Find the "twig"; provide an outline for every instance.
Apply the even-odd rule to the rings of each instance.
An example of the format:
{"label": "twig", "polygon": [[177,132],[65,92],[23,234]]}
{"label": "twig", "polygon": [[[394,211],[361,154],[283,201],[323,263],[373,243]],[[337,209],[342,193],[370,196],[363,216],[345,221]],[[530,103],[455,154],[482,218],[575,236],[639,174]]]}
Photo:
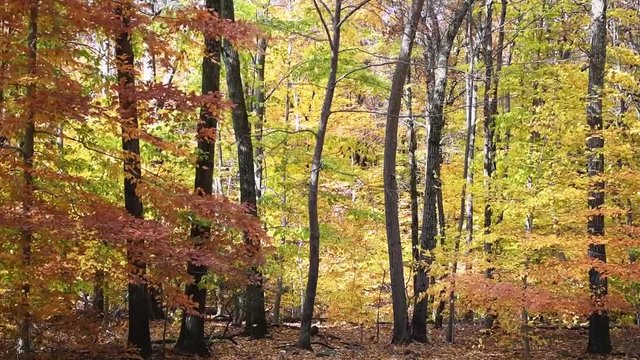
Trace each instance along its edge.
{"label": "twig", "polygon": [[330,349],[335,350],[336,348],[329,345],[323,342],[315,341],[310,343],[313,344],[321,345]]}

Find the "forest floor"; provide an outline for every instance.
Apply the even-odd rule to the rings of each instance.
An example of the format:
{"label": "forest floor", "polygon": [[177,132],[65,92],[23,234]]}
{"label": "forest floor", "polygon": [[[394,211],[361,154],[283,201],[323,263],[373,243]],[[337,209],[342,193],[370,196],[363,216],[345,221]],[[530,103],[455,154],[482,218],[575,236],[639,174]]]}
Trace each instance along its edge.
{"label": "forest floor", "polygon": [[[229,327],[225,338],[221,338],[226,324],[207,322],[207,332],[219,337],[212,340],[210,359],[309,359],[320,357],[339,359],[517,359],[523,357],[521,341],[497,334],[489,335],[477,325],[463,324],[456,324],[456,341],[454,345],[447,344],[443,330],[429,329],[430,342],[426,344],[413,343],[408,345],[394,346],[389,344],[391,329],[389,325],[381,325],[379,331],[380,341],[376,341],[376,327],[362,327],[345,324],[332,326],[322,324],[318,335],[312,337],[314,352],[297,349],[293,345],[297,339],[298,331],[295,324],[271,327],[269,336],[265,339],[251,340],[240,335],[241,328]],[[531,342],[531,359],[603,359],[597,356],[589,356],[585,353],[588,329],[584,328],[577,329],[537,328],[532,330],[533,338]],[[640,359],[640,326],[611,329],[614,352],[608,359]],[[126,322],[121,327],[125,334],[117,334],[112,342],[106,342],[101,346],[94,346],[91,351],[68,353],[41,359],[133,359],[123,354],[123,342],[126,338]],[[180,326],[167,325],[165,334],[166,344],[162,345],[161,340],[153,343],[153,359],[195,359],[178,353],[172,348]],[[152,339],[162,339],[164,329],[163,322],[157,321],[152,324]]]}

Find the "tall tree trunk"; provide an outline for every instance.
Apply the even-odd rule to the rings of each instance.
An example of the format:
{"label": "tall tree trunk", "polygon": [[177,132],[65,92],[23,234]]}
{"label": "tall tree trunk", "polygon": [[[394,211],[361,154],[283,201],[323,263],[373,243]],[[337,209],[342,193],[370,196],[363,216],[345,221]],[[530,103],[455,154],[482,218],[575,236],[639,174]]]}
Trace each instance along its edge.
{"label": "tall tree trunk", "polygon": [[255,156],[256,166],[255,170],[256,182],[256,195],[259,200],[263,196],[264,181],[263,176],[265,161],[264,149],[262,143],[263,132],[265,112],[265,65],[267,46],[267,41],[265,37],[260,37],[257,42],[257,51],[255,61],[256,85],[254,89],[253,94],[255,100],[253,104],[254,110],[257,117],[256,128],[256,143]]}
{"label": "tall tree trunk", "polygon": [[[458,236],[455,241],[454,250],[454,258],[452,270],[451,283],[452,287],[449,292],[449,315],[446,340],[452,344],[454,340],[455,302],[455,279],[458,264],[457,257],[459,252],[460,242],[464,229],[467,234],[467,246],[471,244],[473,237],[473,197],[471,192],[474,180],[473,163],[475,155],[475,140],[477,116],[476,102],[475,75],[475,63],[476,49],[473,35],[472,12],[468,12],[467,16],[467,31],[468,45],[467,52],[468,70],[466,82],[466,122],[467,132],[466,137],[463,176],[464,181],[461,193],[460,206],[460,213],[457,226]],[[464,226],[466,222],[466,229]]]}
{"label": "tall tree trunk", "polygon": [[419,245],[419,215],[418,192],[417,186],[418,182],[418,165],[416,157],[417,144],[416,123],[413,115],[412,104],[413,93],[411,86],[411,81],[410,68],[407,74],[407,84],[409,85],[407,89],[407,95],[408,125],[408,154],[410,178],[409,183],[410,206],[411,216],[411,241],[412,249],[418,249]]}
{"label": "tall tree trunk", "polygon": [[[254,170],[253,149],[250,124],[248,118],[241,76],[239,54],[232,44],[226,39],[223,42],[223,57],[226,69],[226,78],[229,96],[235,105],[232,114],[233,124],[237,147],[240,182],[240,194],[241,202],[247,205],[251,214],[257,216],[256,182]],[[246,318],[245,331],[253,338],[263,338],[268,332],[264,306],[264,296],[262,275],[258,269],[254,267],[250,272],[250,277],[246,292]],[[231,21],[235,21],[233,0],[222,0],[222,17]],[[260,251],[260,243],[250,238],[245,233],[245,241],[251,252],[255,254]]]}
{"label": "tall tree trunk", "polygon": [[[530,339],[529,320],[527,304],[528,275],[530,259],[528,254],[533,226],[534,217],[533,216],[533,210],[529,210],[525,220],[525,231],[526,245],[524,250],[525,254],[524,270],[524,274],[522,278],[522,286],[523,294],[521,316],[521,332],[523,344],[523,358],[527,359],[531,358]],[[533,187],[529,187],[530,191]]]}
{"label": "tall tree trunk", "polygon": [[[486,0],[486,18],[482,33],[483,37],[483,51],[485,66],[485,87],[483,99],[483,110],[484,114],[483,125],[484,140],[483,151],[484,186],[485,196],[484,219],[483,227],[485,236],[490,234],[491,230],[493,210],[491,203],[491,181],[496,168],[495,155],[496,151],[495,138],[495,116],[497,112],[497,97],[493,96],[493,91],[494,85],[493,80],[498,74],[494,74],[492,24],[493,4],[493,0]],[[485,240],[483,247],[488,259],[492,251],[492,243]],[[487,268],[484,275],[488,278],[492,277],[492,269]],[[497,92],[497,79],[494,87]]]}
{"label": "tall tree trunk", "polygon": [[[604,84],[604,71],[606,59],[606,16],[607,0],[592,0],[591,9],[591,48],[589,56],[589,68],[587,120],[591,132],[586,142],[588,153],[587,175],[591,178],[603,175],[604,171],[604,139],[601,133],[603,129],[602,108],[602,96]],[[592,293],[592,298],[597,308],[589,317],[589,337],[587,352],[593,354],[608,354],[611,350],[611,344],[608,312],[603,307],[603,301],[607,293],[607,278],[596,267],[592,267],[589,272],[590,286]],[[591,181],[588,196],[588,206],[595,213],[589,216],[587,225],[590,241],[588,253],[590,259],[606,262],[606,256],[605,245],[599,242],[598,238],[604,235],[604,214],[600,213],[600,209],[604,204],[605,196],[603,180],[597,179]]]}
{"label": "tall tree trunk", "polygon": [[[24,272],[21,287],[20,312],[18,322],[18,340],[17,355],[28,357],[32,351],[30,331],[32,320],[30,305],[30,282],[29,275],[31,263],[33,231],[26,226],[21,229],[21,263]],[[25,124],[22,149],[23,171],[24,185],[23,183],[22,215],[26,221],[29,218],[34,198],[34,187],[33,164],[35,133],[35,112],[32,104],[30,103]],[[27,47],[28,70],[31,77],[35,79],[37,75],[37,52],[38,30],[38,19],[39,5],[37,0],[30,0],[29,5],[29,17]],[[30,102],[34,100],[36,88],[34,79],[26,87],[26,97]]]}
{"label": "tall tree trunk", "polygon": [[[499,23],[497,47],[495,51],[496,61],[494,66],[493,58],[494,54],[493,43],[493,1],[487,0],[485,7],[486,18],[483,28],[483,53],[485,65],[485,86],[483,100],[483,110],[484,120],[483,124],[484,136],[484,171],[485,179],[484,184],[486,202],[484,212],[484,230],[485,236],[491,232],[492,219],[491,192],[491,180],[496,169],[496,153],[495,118],[498,112],[498,96],[499,74],[502,67],[505,30],[504,30],[507,6],[507,0],[502,0]],[[485,240],[483,247],[488,264],[492,262],[493,243]],[[482,325],[486,328],[492,328],[495,316],[487,312]],[[494,268],[489,265],[485,271],[485,277],[491,279],[493,275]]]}
{"label": "tall tree trunk", "polygon": [[[282,175],[281,179],[282,183],[281,208],[282,208],[281,222],[282,232],[281,245],[286,247],[286,230],[288,226],[287,208],[288,194],[287,182],[288,176],[287,170],[288,164],[288,134],[285,134],[285,138],[282,144],[285,152],[282,156],[281,167]],[[273,323],[279,325],[281,322],[281,299],[284,292],[283,280],[284,264],[285,257],[279,254],[278,259],[280,271],[277,279],[273,313]],[[289,127],[291,112],[291,100],[292,84],[291,79],[287,75],[286,86],[285,104],[284,115],[284,125],[285,131],[289,131]],[[287,71],[289,74],[291,67],[290,59],[293,48],[290,40],[287,49]],[[289,1],[288,8],[289,14],[291,10],[291,4]]]}
{"label": "tall tree trunk", "polygon": [[[127,2],[117,4],[115,11],[121,22],[123,30],[116,34],[116,47],[115,51],[117,66],[118,93],[122,132],[122,147],[124,159],[124,192],[125,208],[130,215],[139,219],[143,219],[143,204],[136,191],[138,182],[141,178],[140,147],[138,136],[134,133],[138,130],[137,105],[135,94],[134,57],[131,39],[131,17],[133,10],[132,4]],[[151,354],[151,346],[149,324],[148,289],[143,280],[146,272],[146,263],[143,257],[143,243],[139,241],[127,240],[127,257],[132,270],[130,275],[133,279],[128,285],[129,324],[128,339],[128,344],[139,349],[143,358],[149,358]]]}
{"label": "tall tree trunk", "polygon": [[[319,126],[316,135],[316,141],[311,168],[308,202],[309,224],[309,266],[307,283],[303,307],[300,332],[297,346],[306,349],[311,349],[310,335],[319,273],[319,251],[320,233],[318,215],[318,184],[321,167],[322,156],[328,120],[330,115],[336,85],[341,29],[341,20],[342,0],[336,0],[332,21],[332,27],[333,33],[330,39],[331,54],[329,75],[323,103],[321,110]],[[314,4],[323,24],[328,27],[316,2]]]}
{"label": "tall tree trunk", "polygon": [[427,3],[427,20],[430,30],[427,40],[428,44],[425,53],[428,77],[427,88],[429,106],[427,110],[428,126],[426,167],[422,231],[418,253],[417,266],[414,278],[414,298],[422,300],[416,302],[412,320],[412,338],[417,341],[426,341],[426,324],[428,303],[425,294],[429,286],[428,275],[428,267],[433,261],[433,252],[438,234],[438,191],[442,184],[439,176],[442,158],[440,145],[444,123],[444,108],[446,93],[448,62],[453,42],[473,0],[466,0],[454,12],[453,17],[444,34],[441,34],[438,24],[438,19],[432,4]]}
{"label": "tall tree trunk", "polygon": [[[425,0],[412,0],[411,11],[405,23],[398,60],[394,72],[389,99],[385,136],[384,161],[383,173],[384,175],[385,219],[389,256],[394,324],[392,338],[394,344],[409,342],[411,338],[411,331],[409,327],[407,305],[405,290],[401,240],[398,215],[398,194],[396,174],[396,160],[398,121],[401,105],[404,84],[409,70],[411,56],[416,30]],[[426,327],[425,332],[420,339],[426,343]],[[416,233],[411,235],[417,237]]]}
{"label": "tall tree trunk", "polygon": [[[201,278],[208,273],[207,267],[190,261],[187,265],[187,271],[193,278],[193,282],[187,285],[184,293],[196,303],[198,315],[184,311],[182,315],[180,333],[175,347],[182,351],[205,356],[209,351],[208,346],[205,340],[204,327],[204,314],[206,303],[206,288],[200,287]],[[217,119],[205,105],[200,108],[199,121],[197,127],[197,142],[198,157],[195,168],[194,192],[198,195],[211,195],[213,191],[213,179],[215,146],[216,139],[210,135],[217,130]],[[202,68],[201,91],[203,95],[220,92],[220,39],[204,34],[205,54],[202,60]],[[210,239],[210,227],[192,223],[191,228],[191,237],[194,242],[194,246],[198,247],[204,242]],[[219,13],[221,7],[220,0],[206,0],[206,8],[212,13]]]}

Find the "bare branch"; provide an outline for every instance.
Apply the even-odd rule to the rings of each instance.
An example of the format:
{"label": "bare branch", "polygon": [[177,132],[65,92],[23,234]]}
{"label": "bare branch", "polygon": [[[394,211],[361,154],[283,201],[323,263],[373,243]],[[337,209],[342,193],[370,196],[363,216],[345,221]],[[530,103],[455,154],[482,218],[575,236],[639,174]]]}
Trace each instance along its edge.
{"label": "bare branch", "polygon": [[276,85],[270,91],[265,97],[265,101],[267,101],[279,87],[285,80],[287,80],[292,73],[303,65],[309,62],[310,61],[304,61],[302,62],[297,64],[290,68],[290,69],[287,73],[287,74],[280,78]]}
{"label": "bare branch", "polygon": [[340,21],[337,25],[338,28],[340,28],[343,24],[346,21],[356,12],[370,1],[371,0],[364,0],[358,4],[354,6],[354,8],[345,15]]}
{"label": "bare branch", "polygon": [[[313,3],[317,13],[321,21],[321,23],[325,31],[331,49],[333,50],[333,44],[332,37],[327,24],[322,14],[322,10],[320,9],[318,5],[317,0],[313,0]],[[318,0],[323,4],[326,8],[326,5],[321,1],[323,0]]]}
{"label": "bare branch", "polygon": [[398,62],[396,61],[391,61],[387,62],[374,64],[370,64],[357,68],[351,70],[347,72],[338,78],[335,82],[335,84],[346,78],[350,75],[356,72],[368,69],[374,67],[390,65],[396,64]]}

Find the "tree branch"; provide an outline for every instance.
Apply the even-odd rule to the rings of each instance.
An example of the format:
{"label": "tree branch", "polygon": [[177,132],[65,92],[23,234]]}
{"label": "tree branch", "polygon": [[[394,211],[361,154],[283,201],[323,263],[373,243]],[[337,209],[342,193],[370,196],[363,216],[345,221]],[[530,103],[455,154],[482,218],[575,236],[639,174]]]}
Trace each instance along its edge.
{"label": "tree branch", "polygon": [[352,15],[369,2],[371,0],[364,0],[358,4],[341,19],[337,25],[338,28],[342,26],[345,21],[349,19]]}
{"label": "tree branch", "polygon": [[[329,30],[328,26],[322,14],[322,10],[318,7],[317,1],[320,1],[326,9],[326,4],[320,0],[313,0],[313,3],[317,13],[321,21],[321,23],[325,31],[331,49],[333,50],[333,44],[332,37]],[[329,15],[333,16],[331,13]]]}

